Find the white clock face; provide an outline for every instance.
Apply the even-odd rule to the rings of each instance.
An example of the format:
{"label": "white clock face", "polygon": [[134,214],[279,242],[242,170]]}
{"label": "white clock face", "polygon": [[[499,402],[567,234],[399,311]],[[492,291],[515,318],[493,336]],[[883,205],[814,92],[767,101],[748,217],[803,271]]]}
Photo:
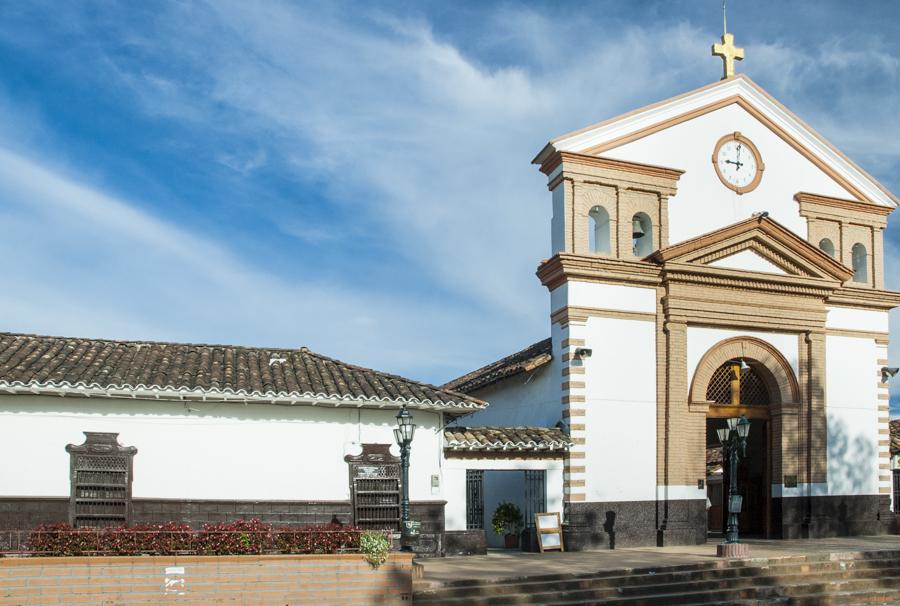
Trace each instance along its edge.
{"label": "white clock face", "polygon": [[733,139],[725,142],[720,148],[716,160],[719,172],[723,179],[736,188],[745,188],[753,182],[757,174],[757,160],[752,150],[739,140]]}

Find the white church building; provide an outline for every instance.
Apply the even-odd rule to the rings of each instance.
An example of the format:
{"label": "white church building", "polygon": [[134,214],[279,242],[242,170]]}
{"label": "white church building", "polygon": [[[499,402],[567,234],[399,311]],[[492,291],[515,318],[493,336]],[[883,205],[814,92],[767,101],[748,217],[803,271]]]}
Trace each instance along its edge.
{"label": "white church building", "polygon": [[533,160],[547,178],[551,249],[536,274],[549,293],[549,338],[439,387],[351,365],[307,351],[0,334],[0,456],[10,464],[0,466],[0,529],[23,529],[58,520],[83,525],[176,521],[197,524],[255,517],[278,525],[337,522],[397,529],[400,487],[393,430],[398,409],[408,407],[416,424],[409,481],[413,518],[422,521],[422,553],[468,553],[503,544],[490,527],[491,512],[504,499],[518,503],[529,523],[540,510],[561,513],[567,549],[700,543],[723,528],[723,476],[715,431],[729,418],[745,415],[751,423],[747,453],[737,476],[744,503],[741,532],[772,539],[890,532],[892,522],[887,354],[889,310],[900,303],[900,294],[884,289],[884,228],[898,198],[747,77],[727,72],[721,81],[551,140]]}

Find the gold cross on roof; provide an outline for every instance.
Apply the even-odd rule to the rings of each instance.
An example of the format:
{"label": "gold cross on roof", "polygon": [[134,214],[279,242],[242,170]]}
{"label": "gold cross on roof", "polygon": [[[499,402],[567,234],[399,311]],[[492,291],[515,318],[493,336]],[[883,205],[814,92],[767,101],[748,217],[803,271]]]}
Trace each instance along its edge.
{"label": "gold cross on roof", "polygon": [[722,43],[717,43],[712,46],[712,55],[722,57],[724,66],[724,75],[722,79],[727,79],[734,76],[734,64],[735,60],[743,60],[744,56],[744,48],[739,48],[734,46],[734,36],[730,33],[724,33],[722,37]]}

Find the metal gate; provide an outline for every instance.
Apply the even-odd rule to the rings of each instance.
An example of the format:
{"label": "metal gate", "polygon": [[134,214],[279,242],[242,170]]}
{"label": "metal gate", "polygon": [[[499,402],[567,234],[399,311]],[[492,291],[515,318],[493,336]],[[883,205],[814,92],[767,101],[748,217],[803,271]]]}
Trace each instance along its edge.
{"label": "metal gate", "polygon": [[466,470],[466,529],[484,529],[484,470]]}
{"label": "metal gate", "polygon": [[525,480],[525,511],[524,513],[526,528],[533,528],[535,523],[535,513],[546,512],[546,485],[545,470],[524,470]]}
{"label": "metal gate", "polygon": [[893,510],[895,513],[900,512],[900,469],[892,469],[893,487]]}

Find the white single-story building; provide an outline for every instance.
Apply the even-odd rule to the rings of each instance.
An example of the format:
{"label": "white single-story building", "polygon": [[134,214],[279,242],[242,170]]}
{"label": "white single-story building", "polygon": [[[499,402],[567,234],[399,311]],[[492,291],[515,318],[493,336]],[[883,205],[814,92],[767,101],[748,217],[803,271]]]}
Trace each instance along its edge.
{"label": "white single-story building", "polygon": [[[178,521],[195,525],[253,517],[277,525],[319,524],[335,520],[368,528],[399,529],[400,479],[394,432],[398,410],[407,407],[417,427],[411,448],[409,486],[412,519],[422,521],[421,551],[433,554],[483,549],[490,516],[499,498],[516,502],[523,511],[562,511],[562,457],[569,440],[557,429],[498,427],[469,434],[458,419],[488,405],[468,395],[355,366],[302,349],[259,349],[227,346],[97,340],[0,333],[0,452],[7,464],[0,466],[0,528],[17,530],[62,520],[81,527]],[[467,512],[467,485],[472,505]],[[488,541],[500,541],[489,531]]]}

